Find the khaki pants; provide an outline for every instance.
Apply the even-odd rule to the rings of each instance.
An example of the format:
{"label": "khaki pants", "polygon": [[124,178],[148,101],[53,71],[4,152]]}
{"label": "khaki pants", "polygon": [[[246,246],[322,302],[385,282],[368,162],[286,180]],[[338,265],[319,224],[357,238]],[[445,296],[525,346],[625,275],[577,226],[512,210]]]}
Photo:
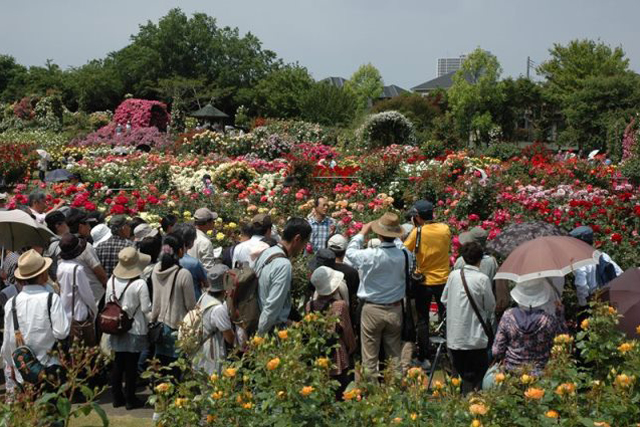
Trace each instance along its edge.
{"label": "khaki pants", "polygon": [[399,361],[402,349],[402,342],[401,338],[402,328],[402,308],[400,305],[394,306],[386,306],[367,303],[363,307],[361,317],[361,334],[362,362],[366,373],[370,375],[377,375],[379,372],[379,357],[380,345],[383,344],[386,357],[393,359],[394,366],[399,369],[400,368]]}

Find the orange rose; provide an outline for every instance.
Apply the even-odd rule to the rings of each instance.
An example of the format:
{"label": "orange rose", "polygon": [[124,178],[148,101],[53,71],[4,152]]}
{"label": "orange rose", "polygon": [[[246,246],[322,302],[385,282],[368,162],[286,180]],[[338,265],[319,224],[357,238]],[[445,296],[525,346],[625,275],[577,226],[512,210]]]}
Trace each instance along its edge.
{"label": "orange rose", "polygon": [[309,396],[315,389],[311,386],[305,386],[300,390],[300,394],[305,397]]}
{"label": "orange rose", "polygon": [[553,410],[550,410],[546,412],[545,415],[547,418],[552,418],[556,419],[559,418],[559,414],[557,411]]}
{"label": "orange rose", "polygon": [[484,415],[486,414],[488,410],[486,406],[482,404],[471,404],[469,408],[469,412],[473,415]]}
{"label": "orange rose", "polygon": [[271,371],[276,369],[280,364],[280,359],[278,358],[273,358],[275,359],[271,359],[266,365],[267,369]]}
{"label": "orange rose", "polygon": [[281,340],[285,340],[288,339],[288,331],[286,330],[282,330],[278,331],[278,336]]}
{"label": "orange rose", "polygon": [[524,394],[526,398],[534,400],[539,400],[543,398],[545,393],[545,390],[540,388],[533,387],[529,387],[525,392]]}

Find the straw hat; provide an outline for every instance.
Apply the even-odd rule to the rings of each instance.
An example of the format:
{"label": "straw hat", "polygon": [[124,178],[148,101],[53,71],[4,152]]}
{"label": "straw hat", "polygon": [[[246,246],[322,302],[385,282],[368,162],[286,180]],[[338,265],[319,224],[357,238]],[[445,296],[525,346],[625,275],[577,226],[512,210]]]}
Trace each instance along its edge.
{"label": "straw hat", "polygon": [[319,296],[327,296],[332,294],[337,290],[344,279],[344,274],[325,266],[321,266],[316,269],[311,276],[310,280]]}
{"label": "straw hat", "polygon": [[27,280],[38,276],[49,269],[52,263],[52,259],[47,257],[42,257],[38,252],[32,249],[19,256],[17,268],[14,273],[15,277],[20,280]]}
{"label": "straw hat", "polygon": [[120,279],[132,279],[140,276],[143,272],[145,267],[150,263],[151,259],[150,255],[142,254],[133,247],[126,247],[119,252],[118,257],[119,262],[113,271],[114,276]]}
{"label": "straw hat", "polygon": [[385,237],[389,237],[393,238],[400,237],[404,234],[404,231],[400,224],[399,219],[397,215],[393,213],[387,212],[379,219],[373,223],[371,227],[374,232],[379,235]]}
{"label": "straw hat", "polygon": [[542,306],[549,302],[551,298],[551,293],[552,291],[549,285],[544,278],[539,279],[535,279],[520,283],[517,284],[511,292],[511,296],[515,302],[521,306],[534,308]]}

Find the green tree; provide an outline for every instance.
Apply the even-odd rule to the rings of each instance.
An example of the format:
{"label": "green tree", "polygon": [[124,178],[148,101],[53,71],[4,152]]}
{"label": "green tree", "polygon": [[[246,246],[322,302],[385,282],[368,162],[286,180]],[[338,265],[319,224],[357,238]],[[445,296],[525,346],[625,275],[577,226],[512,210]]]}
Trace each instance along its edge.
{"label": "green tree", "polygon": [[494,121],[501,127],[503,139],[508,141],[535,140],[544,139],[543,135],[550,130],[549,113],[553,111],[548,105],[543,102],[542,92],[540,84],[523,77],[515,79],[509,77],[499,82],[503,96],[503,101],[495,113]]}
{"label": "green tree", "polygon": [[14,57],[7,55],[0,55],[0,101],[13,101],[22,98],[26,93],[26,87],[27,68],[17,63]]}
{"label": "green tree", "polygon": [[353,93],[342,88],[339,88],[326,82],[318,82],[313,84],[303,100],[302,107],[302,117],[306,120],[329,126],[346,126],[353,120],[356,114],[357,106],[357,99]]}
{"label": "green tree", "polygon": [[297,65],[287,65],[273,71],[260,81],[255,88],[255,105],[257,113],[264,116],[286,118],[300,117],[303,110],[302,105],[307,94],[314,84],[314,81],[308,72],[307,69],[296,64]]}
{"label": "green tree", "polygon": [[495,56],[477,47],[464,61],[461,68],[453,77],[453,84],[448,93],[448,99],[452,114],[455,120],[458,131],[463,140],[472,136],[475,141],[488,143],[490,139],[490,132],[495,125],[494,117],[503,99],[502,88],[498,82],[501,72],[501,67]]}
{"label": "green tree", "polygon": [[394,111],[399,111],[409,119],[415,126],[417,131],[422,132],[427,132],[431,130],[434,118],[444,113],[439,104],[440,94],[436,94],[427,96],[411,93],[413,94],[405,94],[375,103],[372,108],[372,112]]}
{"label": "green tree", "polygon": [[619,117],[625,117],[639,108],[637,75],[629,70],[629,61],[621,47],[612,48],[604,43],[586,39],[570,41],[566,46],[556,44],[549,50],[551,58],[538,67],[537,72],[545,77],[543,92],[545,99],[556,104],[564,120],[564,124],[558,136],[560,142],[566,144],[575,144],[584,149],[604,148],[606,140],[607,124]]}
{"label": "green tree", "polygon": [[370,63],[360,66],[358,69],[345,84],[345,89],[353,93],[357,100],[359,110],[362,111],[366,110],[371,105],[373,101],[379,98],[383,91],[384,85],[381,75],[377,68]]}
{"label": "green tree", "polygon": [[88,112],[108,110],[114,110],[121,101],[124,94],[123,84],[117,71],[114,67],[113,61],[107,60],[93,60],[82,66],[69,71],[69,77],[77,102],[77,107],[81,110]]}

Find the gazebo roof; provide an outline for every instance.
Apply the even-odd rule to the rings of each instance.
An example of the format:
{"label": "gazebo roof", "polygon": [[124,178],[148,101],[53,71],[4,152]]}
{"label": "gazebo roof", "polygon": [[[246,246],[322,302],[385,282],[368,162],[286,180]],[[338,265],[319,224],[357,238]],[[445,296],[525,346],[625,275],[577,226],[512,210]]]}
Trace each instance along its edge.
{"label": "gazebo roof", "polygon": [[199,110],[190,113],[189,115],[193,117],[202,118],[228,118],[229,116],[223,112],[214,107],[211,103],[209,103]]}

